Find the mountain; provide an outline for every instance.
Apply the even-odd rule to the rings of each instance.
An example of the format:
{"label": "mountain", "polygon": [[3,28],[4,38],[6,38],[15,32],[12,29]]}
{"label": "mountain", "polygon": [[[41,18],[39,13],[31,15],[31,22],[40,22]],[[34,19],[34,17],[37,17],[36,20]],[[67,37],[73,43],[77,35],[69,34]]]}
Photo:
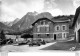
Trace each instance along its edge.
{"label": "mountain", "polygon": [[49,19],[53,18],[53,16],[48,12],[44,12],[39,14],[36,16],[36,19],[43,18],[45,17]]}
{"label": "mountain", "polygon": [[8,26],[11,26],[19,21],[19,18],[16,18],[16,19],[8,24]]}
{"label": "mountain", "polygon": [[10,26],[11,26],[19,21],[19,18],[17,18],[13,21],[9,22],[3,22],[5,25]]}
{"label": "mountain", "polygon": [[12,28],[17,30],[20,31],[27,29],[31,26],[31,24],[37,20],[37,19],[45,17],[50,19],[50,18],[54,17],[48,12],[44,12],[39,14],[36,12],[29,12],[21,18],[18,22],[12,25]]}
{"label": "mountain", "polygon": [[1,22],[0,23],[0,32],[1,30],[8,31],[13,31],[11,28]]}
{"label": "mountain", "polygon": [[35,14],[34,16],[35,13],[29,12],[21,18],[17,23],[12,25],[12,28],[18,30],[18,31],[21,30],[19,31],[26,29],[27,29],[27,28],[35,19],[34,18]]}

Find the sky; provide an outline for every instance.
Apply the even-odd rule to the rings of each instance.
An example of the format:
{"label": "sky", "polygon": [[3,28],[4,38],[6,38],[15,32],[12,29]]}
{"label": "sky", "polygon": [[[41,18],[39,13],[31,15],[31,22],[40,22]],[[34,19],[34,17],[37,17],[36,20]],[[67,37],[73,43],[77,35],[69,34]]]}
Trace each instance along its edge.
{"label": "sky", "polygon": [[52,16],[64,15],[68,15],[73,14],[74,16],[76,8],[80,5],[80,0],[2,0],[0,3],[0,9],[1,7],[0,11],[1,15],[0,16],[0,21],[6,22],[7,20],[7,22],[15,20],[17,18],[21,19],[26,13],[27,15],[27,12],[34,12],[35,11],[39,13],[45,12],[49,12],[53,15]]}

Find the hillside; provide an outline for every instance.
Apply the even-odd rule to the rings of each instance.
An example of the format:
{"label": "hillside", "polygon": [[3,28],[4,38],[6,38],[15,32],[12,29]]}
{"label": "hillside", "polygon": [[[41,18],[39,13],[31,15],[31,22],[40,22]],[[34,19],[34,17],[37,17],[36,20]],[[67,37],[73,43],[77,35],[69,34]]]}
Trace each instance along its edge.
{"label": "hillside", "polygon": [[8,31],[15,31],[9,27],[1,22],[0,23],[0,32],[1,30]]}
{"label": "hillside", "polygon": [[11,26],[19,21],[19,18],[17,18],[13,21],[9,22],[3,22],[5,25],[10,26]]}
{"label": "hillside", "polygon": [[16,30],[21,31],[29,28],[33,22],[35,22],[37,19],[45,17],[50,19],[50,18],[54,17],[48,12],[40,13],[40,14],[33,12],[29,12],[21,18],[16,24],[13,24],[11,28],[15,29]]}

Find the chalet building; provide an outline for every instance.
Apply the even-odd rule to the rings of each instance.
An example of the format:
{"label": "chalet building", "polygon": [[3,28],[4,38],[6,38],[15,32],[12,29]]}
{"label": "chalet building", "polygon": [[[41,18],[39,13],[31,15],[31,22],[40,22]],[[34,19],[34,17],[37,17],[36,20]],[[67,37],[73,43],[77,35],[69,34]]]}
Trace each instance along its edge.
{"label": "chalet building", "polygon": [[67,19],[61,20],[59,19],[51,20],[47,18],[41,18],[37,20],[32,24],[33,28],[33,39],[41,39],[39,38],[46,40],[66,40],[69,34],[69,21],[71,21]]}
{"label": "chalet building", "polygon": [[74,27],[75,36],[76,42],[79,42],[80,44],[80,5],[76,10],[73,22],[72,27],[73,29]]}

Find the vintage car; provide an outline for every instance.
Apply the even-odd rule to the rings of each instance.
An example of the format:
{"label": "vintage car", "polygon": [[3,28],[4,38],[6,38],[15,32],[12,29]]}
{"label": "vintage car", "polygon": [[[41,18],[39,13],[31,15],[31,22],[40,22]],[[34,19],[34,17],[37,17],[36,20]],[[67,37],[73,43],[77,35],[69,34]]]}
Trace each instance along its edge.
{"label": "vintage car", "polygon": [[46,43],[46,41],[41,39],[36,40],[42,45],[45,45]]}
{"label": "vintage car", "polygon": [[32,40],[29,44],[29,46],[32,46],[37,45],[38,46],[47,44],[45,43],[47,42],[41,39],[37,39],[39,40]]}
{"label": "vintage car", "polygon": [[24,45],[29,43],[30,41],[28,39],[27,41],[23,41],[17,44],[20,45]]}
{"label": "vintage car", "polygon": [[33,45],[37,46],[40,46],[41,45],[40,42],[34,41],[33,41],[29,43],[29,46],[35,46]]}

